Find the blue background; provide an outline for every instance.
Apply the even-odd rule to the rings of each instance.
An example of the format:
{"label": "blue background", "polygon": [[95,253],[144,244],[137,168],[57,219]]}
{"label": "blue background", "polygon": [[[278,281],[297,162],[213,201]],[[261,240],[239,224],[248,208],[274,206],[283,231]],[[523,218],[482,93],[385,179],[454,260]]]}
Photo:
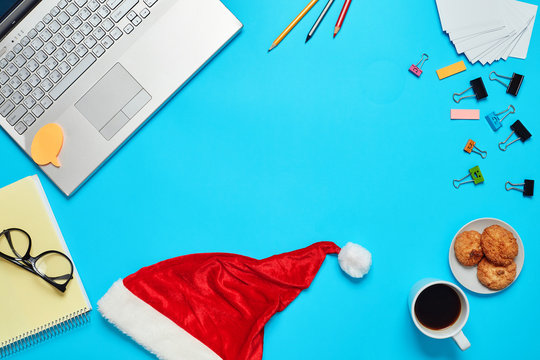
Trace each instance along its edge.
{"label": "blue background", "polygon": [[[227,0],[223,1],[245,26],[241,34],[71,198],[64,197],[3,131],[0,135],[2,159],[1,186],[38,172],[94,307],[113,282],[162,259],[198,252],[230,252],[260,258],[306,246],[316,241],[331,240],[342,246],[349,241],[359,242],[372,252],[374,264],[367,278],[355,283],[342,274],[334,257],[329,257],[309,289],[303,292],[286,310],[272,319],[266,327],[264,359],[473,359],[493,357],[534,358],[540,317],[538,280],[540,241],[538,198],[527,199],[517,192],[505,192],[505,181],[521,182],[525,178],[539,180],[538,95],[540,88],[538,29],[534,31],[527,61],[512,59],[489,66],[467,64],[467,71],[440,82],[434,71],[461,59],[440,27],[435,1],[353,1],[343,27],[336,40],[331,35],[343,1],[337,1],[312,40],[304,46],[305,36],[326,2],[321,1],[274,51],[266,53],[272,41],[305,5],[306,0],[282,1]],[[511,224],[522,236],[526,252],[524,269],[514,286],[496,295],[480,296],[467,292],[472,312],[464,330],[473,346],[463,354],[451,340],[436,341],[420,335],[411,322],[406,302],[410,287],[420,278],[433,277],[455,281],[448,266],[448,250],[452,238],[462,225],[478,217],[497,217]],[[151,359],[151,355],[112,327],[95,310],[89,325],[15,355],[13,359],[59,358],[94,359],[100,358]],[[483,114],[504,109],[512,102],[518,113],[507,120],[499,133],[492,132],[483,118],[479,121],[449,121],[450,108],[480,108]],[[484,101],[467,100],[456,106],[450,95],[466,89],[470,80],[482,75],[490,96]],[[504,87],[486,78],[492,69],[507,75],[517,72],[526,76],[518,98],[506,94]],[[527,143],[515,143],[503,154],[496,145],[510,134],[509,125],[519,117],[534,136]],[[486,180],[482,185],[467,184],[457,190],[452,187],[452,179],[461,178],[475,165],[480,165]],[[407,71],[424,51],[431,55],[419,80]],[[488,153],[487,160],[462,152],[469,137]]]}

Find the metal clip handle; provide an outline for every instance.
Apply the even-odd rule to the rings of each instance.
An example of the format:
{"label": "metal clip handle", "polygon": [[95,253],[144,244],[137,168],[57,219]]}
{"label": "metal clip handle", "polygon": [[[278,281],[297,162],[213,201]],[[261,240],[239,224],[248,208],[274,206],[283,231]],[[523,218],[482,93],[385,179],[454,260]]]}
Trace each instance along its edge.
{"label": "metal clip handle", "polygon": [[424,63],[429,60],[429,58],[428,54],[424,53],[423,53],[421,58],[419,62],[415,65],[420,69],[421,69]]}
{"label": "metal clip handle", "polygon": [[[511,133],[505,141],[499,143],[498,145],[500,150],[502,151],[506,151],[509,146],[519,140],[519,138],[518,138],[511,142],[507,144],[506,144],[514,134],[516,132],[512,131]],[[502,145],[505,145],[503,149]]]}
{"label": "metal clip handle", "polygon": [[462,100],[466,98],[469,98],[477,96],[475,95],[471,95],[462,97],[457,100],[456,101],[456,96],[460,96],[472,89],[472,86],[470,87],[464,91],[460,93],[454,93],[453,96],[453,101],[457,103],[458,103]]}
{"label": "metal clip handle", "polygon": [[492,74],[496,74],[494,75],[500,78],[503,78],[511,80],[513,78],[497,74],[495,71],[492,71],[489,75],[489,79],[493,81],[496,81],[503,85],[506,88],[508,88],[509,84],[506,84],[500,80],[496,78],[492,78]]}
{"label": "metal clip handle", "polygon": [[484,159],[487,157],[487,151],[483,151],[478,148],[479,147],[474,146],[473,150],[471,151],[479,155]]}
{"label": "metal clip handle", "polygon": [[[458,180],[456,179],[453,180],[453,186],[457,189],[459,189],[460,186],[464,184],[473,182],[475,181],[471,180],[463,182],[462,181],[471,176],[473,175],[469,173],[469,174],[462,178]],[[456,185],[457,182],[457,187]]]}
{"label": "metal clip handle", "polygon": [[[514,184],[509,181],[508,180],[505,184],[505,187],[506,191],[515,190],[522,192],[524,192],[524,190],[519,188],[516,188],[516,186],[522,186],[526,185],[524,183],[518,184]],[[512,187],[508,187],[509,184]]]}
{"label": "metal clip handle", "polygon": [[497,116],[501,115],[505,113],[507,113],[503,118],[498,121],[501,123],[507,117],[512,114],[515,114],[516,111],[514,106],[513,105],[509,105],[509,107],[505,110],[496,114]]}

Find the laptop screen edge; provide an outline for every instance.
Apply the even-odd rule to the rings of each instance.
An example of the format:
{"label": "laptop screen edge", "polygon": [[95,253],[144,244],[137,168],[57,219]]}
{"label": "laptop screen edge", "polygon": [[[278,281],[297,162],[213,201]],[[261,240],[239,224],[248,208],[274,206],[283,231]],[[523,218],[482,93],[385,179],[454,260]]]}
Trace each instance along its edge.
{"label": "laptop screen edge", "polygon": [[41,0],[16,0],[11,7],[4,14],[0,14],[0,41],[24,18]]}

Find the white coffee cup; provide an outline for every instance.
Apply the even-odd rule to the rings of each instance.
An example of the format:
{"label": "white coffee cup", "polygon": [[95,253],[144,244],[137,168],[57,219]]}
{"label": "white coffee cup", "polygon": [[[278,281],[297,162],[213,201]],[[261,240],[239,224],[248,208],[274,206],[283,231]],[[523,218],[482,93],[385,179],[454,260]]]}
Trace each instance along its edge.
{"label": "white coffee cup", "polygon": [[[409,295],[409,308],[413,322],[422,333],[432,338],[439,339],[453,338],[456,343],[463,351],[470,347],[470,343],[463,333],[462,330],[469,316],[469,305],[468,300],[464,292],[455,284],[445,281],[434,279],[423,279],[416,283],[412,288]],[[448,286],[454,290],[460,299],[461,305],[461,311],[456,321],[448,327],[439,330],[435,330],[425,327],[418,319],[415,313],[415,304],[420,294],[427,288],[437,284],[443,284]]]}

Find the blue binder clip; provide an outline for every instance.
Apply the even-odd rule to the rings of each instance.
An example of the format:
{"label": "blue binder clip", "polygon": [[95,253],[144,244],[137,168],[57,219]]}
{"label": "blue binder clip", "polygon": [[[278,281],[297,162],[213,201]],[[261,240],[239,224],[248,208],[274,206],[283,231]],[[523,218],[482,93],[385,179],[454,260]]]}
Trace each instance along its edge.
{"label": "blue binder clip", "polygon": [[[503,120],[510,115],[515,113],[515,108],[512,104],[507,109],[503,111],[498,113],[492,112],[490,113],[485,117],[488,123],[492,129],[495,132],[501,128]],[[499,116],[506,113],[502,119]]]}

